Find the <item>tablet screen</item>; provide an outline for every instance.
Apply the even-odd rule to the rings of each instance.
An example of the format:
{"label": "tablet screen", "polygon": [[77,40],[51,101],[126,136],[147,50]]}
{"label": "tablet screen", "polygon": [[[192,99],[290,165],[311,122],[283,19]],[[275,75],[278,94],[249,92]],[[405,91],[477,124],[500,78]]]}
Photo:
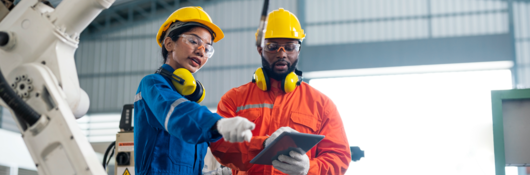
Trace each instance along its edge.
{"label": "tablet screen", "polygon": [[284,132],[279,136],[253,159],[249,162],[255,164],[272,165],[272,161],[277,159],[278,156],[283,154],[288,155],[290,151],[296,151],[302,154],[304,154],[311,149],[326,136],[320,135],[302,133],[288,132]]}

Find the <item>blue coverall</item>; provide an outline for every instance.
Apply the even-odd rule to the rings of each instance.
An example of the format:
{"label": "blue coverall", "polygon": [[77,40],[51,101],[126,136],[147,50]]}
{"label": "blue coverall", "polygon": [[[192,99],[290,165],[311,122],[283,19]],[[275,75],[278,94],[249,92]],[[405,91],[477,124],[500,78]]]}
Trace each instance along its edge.
{"label": "blue coverall", "polygon": [[[168,78],[166,78],[159,74],[152,74],[144,77],[141,81],[136,94],[134,105],[134,130],[135,170],[136,174],[141,175],[147,174],[152,175],[200,174],[204,164],[203,160],[207,150],[208,142],[214,142],[222,137],[217,131],[211,129],[222,117],[215,113],[210,112],[207,108],[194,102],[189,101],[177,92]],[[162,67],[167,70],[173,73],[174,69],[165,63]]]}

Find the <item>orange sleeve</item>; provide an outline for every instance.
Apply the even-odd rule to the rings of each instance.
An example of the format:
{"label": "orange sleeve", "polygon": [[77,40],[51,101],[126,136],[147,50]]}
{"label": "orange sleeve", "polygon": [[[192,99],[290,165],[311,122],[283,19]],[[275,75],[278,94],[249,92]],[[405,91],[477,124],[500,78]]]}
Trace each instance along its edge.
{"label": "orange sleeve", "polygon": [[325,174],[328,175],[336,175],[345,174],[351,160],[351,156],[350,149],[349,145],[341,118],[335,106],[329,99],[326,104],[320,134],[326,136],[316,147],[316,151],[317,155],[312,159],[310,161],[310,169],[308,174],[313,175]]}
{"label": "orange sleeve", "polygon": [[[269,136],[253,136],[250,143],[249,142],[237,143],[233,143],[227,142],[222,139],[218,141],[211,144],[210,147],[212,153],[221,164],[230,168],[234,170],[243,171],[249,170],[253,166],[250,162],[257,154],[263,150],[263,143]],[[237,108],[234,101],[232,97],[237,97],[237,92],[233,89],[225,94],[221,99],[218,105],[217,113],[223,117],[228,118],[235,117]],[[252,134],[256,135],[255,133]]]}

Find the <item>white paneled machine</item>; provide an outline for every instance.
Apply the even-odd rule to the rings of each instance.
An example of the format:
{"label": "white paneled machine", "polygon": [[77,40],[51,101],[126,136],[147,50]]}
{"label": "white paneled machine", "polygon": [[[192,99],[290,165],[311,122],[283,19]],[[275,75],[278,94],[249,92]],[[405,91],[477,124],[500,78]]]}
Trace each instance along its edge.
{"label": "white paneled machine", "polygon": [[119,127],[120,131],[116,135],[116,141],[110,144],[107,149],[104,155],[103,160],[103,166],[108,169],[108,163],[113,160],[112,158],[115,153],[116,155],[114,160],[115,162],[114,175],[135,175],[134,147],[134,137],[133,116],[134,104],[127,104],[123,106]]}
{"label": "white paneled machine", "polygon": [[0,0],[0,11],[0,104],[8,109],[15,117],[20,131],[40,175],[60,175],[64,174],[91,175],[101,175],[106,174],[90,144],[78,126],[75,120],[87,112],[89,105],[88,95],[80,88],[74,60],[74,53],[78,46],[80,34],[101,11],[110,7],[114,0],[64,0],[55,8],[51,7],[45,0],[22,0],[13,8],[12,4],[13,0]]}

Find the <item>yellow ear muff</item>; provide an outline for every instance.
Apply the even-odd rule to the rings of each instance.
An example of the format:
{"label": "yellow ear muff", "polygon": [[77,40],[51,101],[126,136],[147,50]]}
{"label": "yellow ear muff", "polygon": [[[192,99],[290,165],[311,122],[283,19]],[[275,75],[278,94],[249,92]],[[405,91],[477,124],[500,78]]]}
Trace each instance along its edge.
{"label": "yellow ear muff", "polygon": [[[289,73],[282,82],[281,85],[282,90],[287,93],[294,91],[298,85],[300,85],[301,81],[299,77],[298,78],[298,73],[301,77],[301,71],[295,70],[297,71]],[[266,73],[267,72],[264,72],[262,68],[258,68],[254,73],[252,82],[253,82],[257,85],[260,90],[266,91],[270,88],[270,84],[269,79]]]}
{"label": "yellow ear muff", "polygon": [[288,74],[282,84],[282,89],[287,93],[294,91],[297,86],[299,82],[299,79],[297,75],[293,72],[292,72]]}
{"label": "yellow ear muff", "polygon": [[205,90],[202,84],[198,81],[196,81],[196,84],[197,86],[195,90],[192,94],[184,96],[188,99],[188,100],[197,102],[198,103],[199,103],[204,99],[205,95]]}
{"label": "yellow ear muff", "polygon": [[155,72],[171,80],[171,82],[175,88],[178,93],[182,95],[189,100],[199,103],[204,100],[205,94],[205,90],[203,86],[200,82],[195,79],[189,70],[182,68],[176,69],[173,73],[161,67]]}
{"label": "yellow ear muff", "polygon": [[193,76],[190,71],[184,68],[177,68],[173,73],[172,77],[171,77],[173,85],[174,85],[176,89],[181,95],[185,96],[193,94],[195,92],[197,85],[195,80]]}
{"label": "yellow ear muff", "polygon": [[269,84],[269,80],[267,74],[261,69],[263,68],[258,68],[255,72],[253,76],[253,81],[258,87],[260,89],[264,91],[266,91],[268,90],[270,85]]}

